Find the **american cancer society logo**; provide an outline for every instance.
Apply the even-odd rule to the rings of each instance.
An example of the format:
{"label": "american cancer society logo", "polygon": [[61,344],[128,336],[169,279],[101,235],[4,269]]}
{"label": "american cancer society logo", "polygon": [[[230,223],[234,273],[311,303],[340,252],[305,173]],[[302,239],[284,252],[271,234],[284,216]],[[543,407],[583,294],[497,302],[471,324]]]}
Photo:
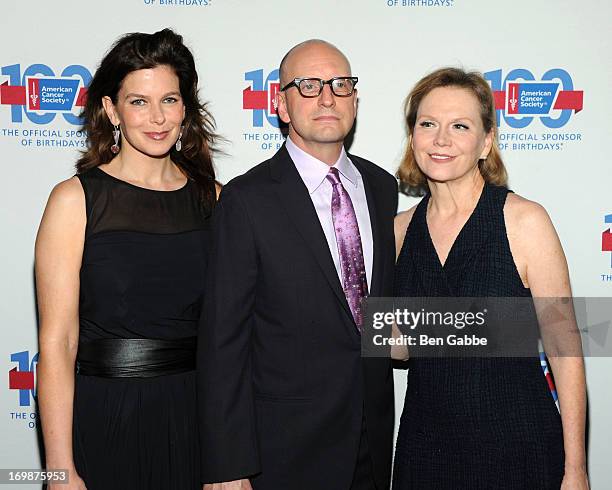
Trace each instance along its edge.
{"label": "american cancer society logo", "polygon": [[[18,410],[14,410],[9,412],[10,419],[16,422],[22,422],[27,424],[29,428],[36,428],[37,416],[36,412],[33,408],[33,402],[36,397],[36,372],[39,354],[37,353],[30,357],[30,351],[21,351],[10,354],[10,362],[17,365],[10,369],[8,373],[8,387],[10,391],[15,392],[17,396]],[[30,411],[26,411],[29,407]]]}
{"label": "american cancer society logo", "polygon": [[[497,122],[500,127],[499,141],[501,150],[519,150],[556,151],[563,150],[566,144],[571,144],[582,141],[582,132],[568,132],[562,129],[569,123],[574,116],[583,110],[584,91],[574,89],[574,81],[567,70],[559,68],[555,68],[545,71],[538,79],[530,70],[519,68],[510,71],[504,76],[502,69],[487,72],[483,75],[491,84],[495,100]],[[538,121],[537,128],[534,131],[534,121]]]}
{"label": "american cancer society logo", "polygon": [[79,91],[79,80],[71,78],[36,78],[32,77],[27,79],[27,92],[28,110],[33,111],[71,111],[76,101],[79,106],[84,105],[85,90]]}
{"label": "american cancer society logo", "polygon": [[263,69],[244,72],[244,80],[249,84],[243,89],[242,98],[242,109],[251,114],[249,128],[244,134],[244,140],[255,145],[261,150],[278,150],[284,141],[284,137],[280,130],[280,122],[274,104],[274,100],[280,89],[279,73],[278,69],[271,70],[266,77]]}
{"label": "american cancer society logo", "polygon": [[509,115],[549,116],[553,110],[571,110],[578,112],[582,110],[583,106],[583,91],[569,91],[559,90],[561,83],[541,82],[512,82],[507,84],[507,92],[499,91],[495,93],[496,99],[496,109],[503,109]]}

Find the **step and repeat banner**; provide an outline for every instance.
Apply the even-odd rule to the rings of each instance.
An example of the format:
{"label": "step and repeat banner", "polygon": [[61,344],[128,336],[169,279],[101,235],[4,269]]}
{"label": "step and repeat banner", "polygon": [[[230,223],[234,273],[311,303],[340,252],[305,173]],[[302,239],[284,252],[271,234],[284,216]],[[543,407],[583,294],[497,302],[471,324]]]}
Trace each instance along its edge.
{"label": "step and repeat banner", "polygon": [[[353,0],[294,2],[283,0],[57,0],[3,1],[0,37],[0,153],[2,160],[1,206],[2,258],[0,356],[5,375],[0,392],[0,468],[41,468],[36,408],[37,320],[33,272],[33,249],[37,228],[50,190],[56,183],[73,175],[75,159],[86,143],[78,118],[93,71],[112,43],[122,33],[171,27],[181,34],[196,56],[202,94],[227,142],[215,163],[220,181],[225,182],[272,155],[284,141],[271,100],[279,87],[278,62],[292,45],[309,38],[322,38],[335,44],[346,53],[359,80],[359,108],[351,152],[366,157],[394,174],[406,143],[401,105],[413,84],[426,73],[443,66],[457,66],[482,72],[496,94],[499,140],[514,191],[545,206],[555,223],[567,256],[575,296],[612,297],[612,168],[609,157],[611,104],[610,100],[612,4],[599,0],[583,2],[560,0],[490,2],[486,0]],[[589,400],[589,465],[593,489],[612,488],[612,473],[609,467],[609,440],[612,435],[611,358],[593,358],[587,360]],[[397,416],[401,413],[407,371],[395,371]],[[400,208],[404,210],[418,201],[401,195]]]}

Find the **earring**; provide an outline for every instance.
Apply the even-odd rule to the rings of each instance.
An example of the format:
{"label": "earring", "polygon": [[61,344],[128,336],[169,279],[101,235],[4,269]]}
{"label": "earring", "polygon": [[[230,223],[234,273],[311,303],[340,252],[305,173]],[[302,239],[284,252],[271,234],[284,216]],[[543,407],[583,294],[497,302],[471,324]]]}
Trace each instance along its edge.
{"label": "earring", "polygon": [[119,125],[114,125],[113,136],[114,140],[114,144],[110,147],[111,152],[114,154],[118,154],[120,150],[119,144],[120,134],[120,129]]}
{"label": "earring", "polygon": [[179,133],[179,136],[175,144],[175,148],[177,152],[180,152],[182,148],[182,143],[181,139],[183,134],[183,126],[181,126],[181,129]]}

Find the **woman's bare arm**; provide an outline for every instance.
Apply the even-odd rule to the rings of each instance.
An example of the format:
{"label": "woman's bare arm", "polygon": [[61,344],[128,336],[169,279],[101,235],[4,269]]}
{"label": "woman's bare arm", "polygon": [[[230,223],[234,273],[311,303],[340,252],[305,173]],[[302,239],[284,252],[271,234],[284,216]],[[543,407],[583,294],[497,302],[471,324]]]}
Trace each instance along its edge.
{"label": "woman's bare arm", "polygon": [[57,185],[51,193],[41,222],[36,241],[35,256],[36,287],[40,317],[39,340],[39,361],[37,369],[38,398],[46,455],[46,468],[71,469],[71,489],[74,482],[74,466],[72,448],[72,424],[74,389],[74,372],[79,333],[78,303],[79,299],[79,274],[82,258],[86,218],[84,193],[78,178],[74,177]]}
{"label": "woman's bare arm", "polygon": [[[547,213],[540,205],[517,196],[509,195],[505,210],[508,233],[515,258],[531,291],[540,321],[546,315],[543,306],[550,306],[550,302],[557,298],[571,298],[572,294],[567,263],[559,238]],[[540,325],[549,332],[543,332],[543,343],[549,359],[556,384],[560,405],[565,453],[565,476],[563,488],[588,488],[586,477],[585,433],[586,409],[586,387],[584,363],[580,350],[579,334],[573,316],[570,323],[559,325]],[[560,306],[568,303],[559,301]]]}
{"label": "woman's bare arm", "polygon": [[[416,208],[415,206],[407,211],[399,213],[396,217],[394,223],[394,227],[396,250],[396,261],[399,256],[403,244],[407,229]],[[397,360],[406,360],[409,358],[409,354],[407,346],[401,345],[393,345],[391,348],[391,358]],[[401,333],[396,324],[392,324],[392,334],[393,338],[398,339],[401,337]]]}

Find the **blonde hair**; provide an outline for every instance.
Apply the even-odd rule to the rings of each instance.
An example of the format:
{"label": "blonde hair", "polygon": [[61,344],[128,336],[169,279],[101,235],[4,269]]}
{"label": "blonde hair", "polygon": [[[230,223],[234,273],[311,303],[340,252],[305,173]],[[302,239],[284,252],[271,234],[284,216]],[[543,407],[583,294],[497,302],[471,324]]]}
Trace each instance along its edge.
{"label": "blonde hair", "polygon": [[485,133],[493,132],[493,141],[491,149],[486,159],[478,161],[479,170],[485,182],[496,185],[507,185],[507,173],[502,159],[497,141],[497,129],[495,113],[495,104],[493,94],[487,81],[477,72],[467,72],[458,68],[447,67],[436,70],[423,78],[416,84],[407,97],[404,108],[405,119],[409,141],[397,174],[403,187],[408,189],[410,194],[415,194],[414,190],[423,191],[428,189],[427,179],[418,166],[410,142],[413,135],[418,109],[424,97],[430,93],[433,89],[443,87],[455,87],[469,90],[476,98],[479,104],[481,119]]}

